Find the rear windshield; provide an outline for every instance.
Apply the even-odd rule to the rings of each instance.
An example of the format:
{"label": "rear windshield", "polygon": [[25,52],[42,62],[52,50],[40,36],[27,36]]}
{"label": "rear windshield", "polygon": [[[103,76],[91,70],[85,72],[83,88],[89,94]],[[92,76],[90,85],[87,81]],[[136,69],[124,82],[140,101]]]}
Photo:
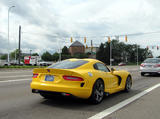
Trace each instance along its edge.
{"label": "rear windshield", "polygon": [[160,63],[160,59],[147,59],[143,62],[146,63]]}
{"label": "rear windshield", "polygon": [[53,64],[47,68],[63,69],[72,69],[77,68],[87,63],[88,63],[88,61],[80,60],[73,61],[67,60],[63,60],[65,61],[58,62],[54,64]]}

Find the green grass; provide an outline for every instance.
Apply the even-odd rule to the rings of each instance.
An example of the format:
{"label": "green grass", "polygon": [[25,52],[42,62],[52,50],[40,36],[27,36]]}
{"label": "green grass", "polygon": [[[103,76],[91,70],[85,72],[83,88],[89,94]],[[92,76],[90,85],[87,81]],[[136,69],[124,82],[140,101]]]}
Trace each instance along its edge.
{"label": "green grass", "polygon": [[[128,65],[137,65],[137,63],[133,63],[129,62],[129,63],[126,64]],[[138,65],[139,65],[143,62],[139,62]]]}

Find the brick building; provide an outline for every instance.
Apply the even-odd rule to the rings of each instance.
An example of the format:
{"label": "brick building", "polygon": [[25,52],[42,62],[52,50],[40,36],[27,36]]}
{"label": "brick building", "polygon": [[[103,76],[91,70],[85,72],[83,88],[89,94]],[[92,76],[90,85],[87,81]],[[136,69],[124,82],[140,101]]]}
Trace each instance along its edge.
{"label": "brick building", "polygon": [[71,57],[72,56],[76,54],[83,53],[81,54],[85,53],[85,46],[81,43],[82,42],[76,41],[72,43],[69,48],[69,52],[71,53]]}

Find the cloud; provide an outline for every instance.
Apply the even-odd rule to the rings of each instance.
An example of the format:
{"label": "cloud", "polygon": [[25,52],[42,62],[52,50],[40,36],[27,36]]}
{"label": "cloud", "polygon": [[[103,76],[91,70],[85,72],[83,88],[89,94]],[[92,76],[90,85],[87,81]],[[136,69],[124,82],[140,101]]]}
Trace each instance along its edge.
{"label": "cloud", "polygon": [[8,43],[7,44],[7,39],[6,39],[2,36],[0,34],[0,49],[6,48],[5,47]]}
{"label": "cloud", "polygon": [[[14,44],[14,39],[18,40],[18,26],[21,25],[22,27],[22,32],[27,32],[22,34],[22,40],[24,51],[29,51],[30,48],[40,53],[46,50],[53,52],[57,50],[62,45],[61,41],[64,45],[70,45],[69,41],[70,37],[77,37],[88,36],[87,41],[88,45],[92,39],[94,44],[100,44],[100,42],[105,42],[107,39],[101,36],[124,34],[137,33],[141,33],[153,31],[160,31],[159,26],[160,28],[160,20],[159,11],[160,1],[158,0],[109,0],[72,0],[60,0],[56,1],[50,0],[15,0],[0,0],[0,17],[1,27],[0,32],[3,32],[5,34],[3,38],[7,39],[7,17],[8,7],[13,5],[17,6],[10,11],[10,42]],[[140,44],[143,48],[148,44],[152,44],[157,43],[160,36],[159,34],[152,34],[148,35],[128,36],[128,43],[135,43]],[[2,39],[0,44],[4,44],[3,49],[8,49],[6,44]],[[79,40],[83,43],[83,38],[74,38],[74,40]],[[120,41],[124,41],[124,37],[120,37]],[[64,38],[66,42],[63,43]],[[154,39],[154,43],[152,40],[149,39]],[[11,49],[15,49],[12,46]]]}

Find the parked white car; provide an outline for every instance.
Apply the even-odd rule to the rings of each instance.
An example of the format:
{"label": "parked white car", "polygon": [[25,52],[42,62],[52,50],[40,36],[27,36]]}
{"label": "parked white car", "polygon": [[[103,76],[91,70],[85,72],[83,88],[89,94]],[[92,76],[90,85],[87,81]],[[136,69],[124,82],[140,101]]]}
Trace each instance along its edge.
{"label": "parked white car", "polygon": [[0,66],[10,66],[11,64],[5,60],[0,60]]}
{"label": "parked white car", "polygon": [[49,62],[41,60],[37,62],[37,65],[42,66],[48,66],[52,64],[53,64],[53,62]]}
{"label": "parked white car", "polygon": [[[19,64],[18,60],[13,60],[9,63],[12,65],[19,65]],[[20,65],[23,66],[25,64],[22,62],[20,62]]]}

